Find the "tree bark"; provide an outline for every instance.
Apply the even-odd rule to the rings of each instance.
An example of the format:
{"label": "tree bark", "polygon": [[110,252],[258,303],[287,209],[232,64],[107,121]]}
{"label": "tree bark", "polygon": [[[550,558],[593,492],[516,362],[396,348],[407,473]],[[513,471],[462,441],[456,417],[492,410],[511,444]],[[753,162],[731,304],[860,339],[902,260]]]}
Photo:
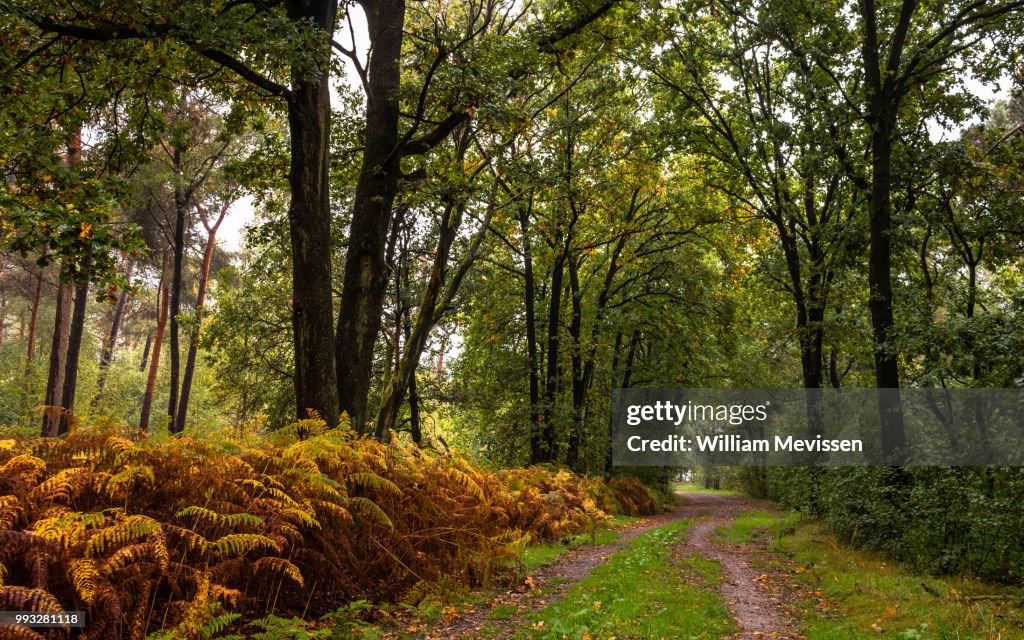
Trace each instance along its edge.
{"label": "tree bark", "polygon": [[177,318],[180,312],[185,244],[185,229],[189,194],[182,184],[182,150],[176,146],[173,150],[172,164],[176,180],[173,198],[174,202],[175,220],[172,253],[173,257],[172,274],[169,289],[170,298],[169,319],[170,323],[169,332],[170,357],[169,382],[168,425],[171,432],[175,434],[175,414],[177,409],[180,367],[179,330]]}
{"label": "tree bark", "polygon": [[523,246],[525,325],[529,373],[530,421],[531,426],[530,439],[530,464],[540,463],[543,455],[541,418],[540,411],[540,363],[538,355],[538,344],[536,322],[536,297],[533,267],[532,245],[530,237],[529,221],[532,207],[532,196],[528,206],[520,207],[519,216],[519,224]]}
{"label": "tree bark", "polygon": [[875,348],[875,367],[876,387],[884,391],[879,393],[879,407],[882,423],[881,441],[883,451],[895,465],[902,462],[905,443],[903,411],[899,393],[900,381],[897,356],[892,347],[895,324],[893,306],[891,240],[892,227],[890,194],[891,190],[892,139],[896,113],[886,105],[875,105],[879,113],[872,136],[872,185],[869,203],[870,216],[869,305]]}
{"label": "tree bark", "polygon": [[540,462],[551,462],[555,460],[557,443],[553,417],[557,396],[559,369],[560,323],[561,303],[566,257],[567,253],[562,231],[557,231],[555,239],[557,252],[551,274],[547,332],[547,344],[544,399],[543,404],[543,426],[541,439]]}
{"label": "tree bark", "polygon": [[144,345],[144,349],[138,370],[141,372],[145,371],[149,358],[153,340],[153,335],[152,331],[147,332],[146,341]]}
{"label": "tree bark", "polygon": [[[153,398],[154,396],[156,379],[159,367],[161,348],[169,310],[169,293],[165,281],[162,275],[157,292],[158,316],[148,375],[143,397],[139,426],[143,431],[148,430]],[[166,259],[163,266],[166,270]]]}
{"label": "tree bark", "polygon": [[60,279],[58,285],[54,321],[54,330],[51,345],[47,383],[45,395],[42,428],[42,437],[57,437],[59,424],[61,397],[71,315],[72,285]]}
{"label": "tree bark", "polygon": [[[410,377],[408,387],[408,400],[410,415],[410,432],[413,442],[418,446],[422,444],[423,440],[419,407],[419,399],[416,376],[415,373]],[[407,312],[405,321],[404,330],[407,345],[411,334],[411,323]]]}
{"label": "tree bark", "polygon": [[[292,87],[288,100],[288,117],[291,139],[289,227],[293,271],[292,284],[292,316],[295,359],[294,382],[297,418],[306,418],[311,409],[331,426],[336,425],[339,415],[335,361],[335,347],[331,265],[331,215],[329,193],[330,91],[327,64],[315,78],[309,78],[309,70],[296,65],[293,69]],[[334,32],[338,6],[337,0],[312,0],[304,2],[290,0],[286,7],[291,20],[310,20],[324,31],[324,39]],[[325,39],[324,46],[329,55],[330,45]]]}
{"label": "tree bark", "polygon": [[34,359],[35,341],[39,307],[40,307],[43,281],[43,275],[41,270],[36,273],[36,286],[34,292],[32,308],[31,312],[27,339],[26,362],[26,370],[30,370]]}
{"label": "tree bark", "polygon": [[356,186],[337,328],[336,356],[338,395],[341,410],[347,412],[352,425],[359,433],[365,432],[368,396],[375,344],[380,324],[387,278],[385,244],[400,175],[398,142],[400,66],[405,10],[405,0],[378,0],[366,5],[371,52],[368,65],[366,120],[366,134],[362,165]]}
{"label": "tree bark", "polygon": [[571,255],[568,260],[568,267],[570,278],[571,318],[569,330],[572,341],[571,366],[572,372],[572,395],[573,417],[568,438],[568,445],[566,453],[566,465],[577,471],[580,444],[584,427],[583,423],[585,396],[584,360],[582,350],[582,298],[583,294],[579,279],[579,259]]}
{"label": "tree bark", "polygon": [[890,50],[883,70],[874,0],[861,0],[860,9],[864,27],[862,50],[867,98],[867,123],[871,129],[870,145],[872,173],[868,203],[869,213],[869,306],[875,350],[875,368],[876,386],[879,390],[878,405],[881,421],[881,448],[892,464],[900,465],[904,458],[903,449],[905,442],[903,411],[898,389],[900,385],[897,355],[891,345],[895,325],[893,307],[891,249],[892,215],[891,209],[892,157],[900,98],[895,86],[903,48],[911,17],[916,8],[916,0],[903,0],[899,23],[890,38]]}
{"label": "tree bark", "polygon": [[[377,417],[376,438],[383,439],[389,429],[394,428],[400,405],[415,374],[421,355],[434,324],[434,313],[446,279],[446,274],[451,247],[459,228],[463,211],[461,205],[449,203],[441,216],[439,235],[429,279],[423,293],[416,316],[414,326],[402,352],[389,386],[389,390],[382,402]],[[396,346],[398,342],[396,330]]]}
{"label": "tree bark", "polygon": [[57,436],[65,435],[70,432],[71,421],[75,405],[80,352],[85,326],[85,316],[88,300],[90,279],[89,274],[92,260],[91,255],[87,254],[83,261],[80,278],[75,287],[75,297],[68,339],[62,395],[62,410],[58,425]]}
{"label": "tree bark", "polygon": [[[418,365],[430,333],[450,307],[465,275],[478,256],[482,244],[490,225],[494,210],[493,193],[483,222],[472,240],[467,254],[449,278],[448,265],[451,249],[459,231],[465,211],[465,203],[450,203],[441,219],[439,236],[429,280],[421,298],[418,310],[410,333],[406,336],[405,347],[378,414],[377,437],[381,438],[394,426],[398,413],[398,407],[408,390],[411,403],[415,402],[415,376]],[[418,427],[418,406],[415,418]]]}

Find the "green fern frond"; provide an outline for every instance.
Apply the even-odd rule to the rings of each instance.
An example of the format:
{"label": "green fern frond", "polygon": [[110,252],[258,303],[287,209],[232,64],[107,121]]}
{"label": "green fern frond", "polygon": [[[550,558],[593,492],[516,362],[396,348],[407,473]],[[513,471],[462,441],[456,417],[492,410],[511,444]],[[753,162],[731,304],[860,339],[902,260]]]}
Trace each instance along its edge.
{"label": "green fern frond", "polygon": [[122,521],[98,532],[91,537],[86,546],[86,555],[90,557],[98,557],[103,555],[109,548],[122,545],[127,542],[162,533],[161,523],[147,516],[141,515],[133,515],[127,517]]}
{"label": "green fern frond", "polygon": [[352,497],[350,500],[351,505],[364,516],[368,519],[372,521],[392,529],[394,528],[392,521],[384,511],[375,503],[367,498],[359,497]]}
{"label": "green fern frond", "polygon": [[139,466],[128,466],[118,473],[110,477],[106,482],[105,492],[112,498],[120,495],[120,491],[129,489],[135,486],[153,486],[155,479],[152,467],[145,465]]}
{"label": "green fern frond", "polygon": [[246,533],[244,534],[230,534],[222,537],[211,543],[213,548],[223,555],[235,556],[242,555],[252,550],[259,549],[269,550],[277,553],[281,552],[280,545],[273,540],[263,535]]}
{"label": "green fern frond", "polygon": [[349,475],[347,479],[353,485],[386,493],[398,497],[402,497],[402,491],[395,483],[383,477],[373,473],[363,472],[357,472]]}

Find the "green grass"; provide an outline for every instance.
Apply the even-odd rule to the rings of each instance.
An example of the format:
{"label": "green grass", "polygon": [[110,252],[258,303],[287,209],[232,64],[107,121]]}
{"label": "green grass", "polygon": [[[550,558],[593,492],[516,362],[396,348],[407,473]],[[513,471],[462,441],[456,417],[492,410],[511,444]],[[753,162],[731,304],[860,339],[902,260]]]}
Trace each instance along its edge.
{"label": "green grass", "polygon": [[583,533],[570,536],[564,541],[549,542],[526,546],[518,560],[520,567],[528,573],[543,566],[554,563],[566,550],[588,545],[602,545],[609,544],[618,539],[624,526],[639,519],[634,517],[621,516],[612,519],[592,533]]}
{"label": "green grass", "polygon": [[861,639],[924,640],[1024,640],[1024,592],[963,578],[939,578],[909,573],[879,554],[853,550],[843,545],[812,522],[799,522],[796,515],[750,512],[741,515],[721,535],[732,541],[751,540],[758,530],[770,529],[775,537],[774,549],[793,560],[784,563],[788,569],[796,571],[801,599],[798,605],[805,623],[803,631],[808,640],[857,640]]}
{"label": "green grass", "polygon": [[779,522],[778,516],[769,512],[751,511],[742,514],[733,520],[728,527],[718,527],[715,532],[716,536],[729,542],[740,544],[750,543],[774,529]]}
{"label": "green grass", "polygon": [[620,640],[658,638],[716,640],[734,629],[730,613],[715,592],[715,586],[720,579],[718,563],[696,556],[677,563],[671,558],[673,549],[690,522],[680,521],[644,533],[632,541],[627,549],[612,555],[607,563],[596,567],[592,574],[569,589],[564,598],[530,615],[518,637],[551,640],[616,637]]}
{"label": "green grass", "polygon": [[705,493],[719,495],[744,495],[740,492],[726,489],[706,489],[698,484],[690,482],[671,482],[671,490],[675,493]]}
{"label": "green grass", "polygon": [[517,609],[514,605],[503,604],[496,607],[490,612],[488,616],[490,620],[506,620],[513,617],[516,613]]}

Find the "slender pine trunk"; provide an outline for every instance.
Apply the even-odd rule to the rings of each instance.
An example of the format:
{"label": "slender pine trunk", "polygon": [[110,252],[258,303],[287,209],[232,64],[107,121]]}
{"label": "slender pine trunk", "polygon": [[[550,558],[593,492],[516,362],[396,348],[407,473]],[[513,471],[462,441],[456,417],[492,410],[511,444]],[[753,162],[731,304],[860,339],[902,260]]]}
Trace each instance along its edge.
{"label": "slender pine trunk", "polygon": [[[169,310],[169,294],[165,279],[161,277],[157,292],[158,315],[148,376],[143,396],[139,426],[143,431],[148,430],[157,375],[159,367],[161,348]],[[166,270],[166,259],[163,266]]]}

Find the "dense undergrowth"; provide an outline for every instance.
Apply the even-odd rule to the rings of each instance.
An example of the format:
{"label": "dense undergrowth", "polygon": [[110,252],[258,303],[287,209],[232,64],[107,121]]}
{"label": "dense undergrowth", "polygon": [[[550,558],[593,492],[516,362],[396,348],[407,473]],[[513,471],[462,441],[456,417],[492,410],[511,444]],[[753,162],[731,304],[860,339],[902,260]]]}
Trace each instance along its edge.
{"label": "dense undergrowth", "polygon": [[608,482],[548,467],[492,471],[458,454],[443,454],[355,437],[345,428],[326,430],[316,419],[292,426],[292,435],[223,440],[215,444],[207,439],[146,437],[111,428],[81,430],[65,439],[0,440],[0,610],[87,610],[90,638],[142,638],[162,629],[174,638],[205,638],[224,628],[241,630],[246,622],[274,613],[313,619],[354,601],[415,603],[433,596],[442,584],[485,585],[525,544],[592,529],[610,513],[643,514],[661,509],[655,494],[633,477]]}
{"label": "dense undergrowth", "polygon": [[1009,584],[1024,585],[1024,467],[913,467],[909,468],[867,468],[746,470],[741,478],[745,487],[755,496],[770,497],[819,518],[824,527],[844,542],[857,547],[880,551],[913,570],[939,574],[963,574]]}

